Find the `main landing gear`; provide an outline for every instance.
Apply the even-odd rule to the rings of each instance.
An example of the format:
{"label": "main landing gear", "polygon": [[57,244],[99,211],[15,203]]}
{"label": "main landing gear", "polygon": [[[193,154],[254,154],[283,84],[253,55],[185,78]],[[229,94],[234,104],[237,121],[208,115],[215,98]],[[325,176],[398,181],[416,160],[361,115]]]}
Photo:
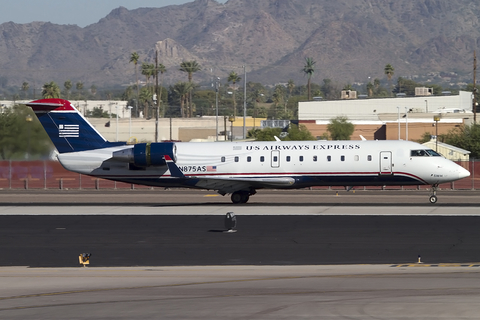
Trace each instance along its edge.
{"label": "main landing gear", "polygon": [[248,191],[237,191],[232,193],[231,198],[232,203],[237,204],[245,203],[248,202],[251,193]]}
{"label": "main landing gear", "polygon": [[432,185],[432,194],[429,199],[430,203],[434,204],[435,203],[436,203],[438,199],[437,198],[436,193],[438,186],[439,185]]}

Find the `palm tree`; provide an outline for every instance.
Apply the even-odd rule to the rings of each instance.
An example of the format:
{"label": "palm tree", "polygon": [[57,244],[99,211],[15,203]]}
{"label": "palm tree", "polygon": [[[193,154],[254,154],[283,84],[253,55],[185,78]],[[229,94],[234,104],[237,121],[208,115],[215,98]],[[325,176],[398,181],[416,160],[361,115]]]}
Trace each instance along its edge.
{"label": "palm tree", "polygon": [[390,95],[392,95],[392,87],[391,80],[394,74],[394,68],[391,64],[387,64],[384,69],[384,72],[387,76],[390,87]]}
{"label": "palm tree", "polygon": [[[191,61],[184,61],[180,64],[180,68],[179,70],[188,74],[188,81],[191,85],[192,81],[193,73],[194,73],[201,70],[201,69],[200,65],[195,60]],[[192,99],[191,90],[189,93],[189,115],[191,118],[192,114]]]}
{"label": "palm tree", "polygon": [[234,117],[236,117],[236,100],[235,96],[236,90],[236,83],[240,81],[241,79],[236,72],[232,71],[231,71],[227,79],[227,82],[232,82],[233,86],[233,101]]}
{"label": "palm tree", "polygon": [[295,85],[294,80],[290,79],[291,80],[288,80],[287,86],[289,93],[289,98],[291,97],[293,90],[295,87]]}
{"label": "palm tree", "polygon": [[76,88],[78,96],[78,99],[80,99],[80,97],[83,93],[83,86],[84,86],[83,82],[80,81],[76,83]]}
{"label": "palm tree", "polygon": [[186,102],[188,98],[189,92],[190,94],[193,88],[193,84],[189,82],[178,82],[173,86],[173,91],[177,94],[178,94],[180,101],[180,106],[181,114],[182,118],[186,116],[184,108]]}
{"label": "palm tree", "polygon": [[149,119],[149,115],[148,109],[150,101],[151,103],[152,97],[150,90],[147,88],[145,87],[141,89],[139,97],[139,104],[144,106],[144,117],[145,119]]}
{"label": "palm tree", "polygon": [[[157,67],[157,72],[160,72],[161,76],[161,80],[159,98],[158,97],[159,103],[159,108],[162,102],[162,94],[163,90],[162,88],[163,86],[164,74],[166,71],[166,67],[161,62]],[[165,108],[162,108],[162,117],[166,116],[165,115]],[[154,76],[158,76],[158,73],[157,75]]]}
{"label": "palm tree", "polygon": [[154,64],[150,64],[145,62],[143,62],[141,68],[141,72],[146,78],[146,86],[148,87],[150,77],[155,76],[155,68]]}
{"label": "palm tree", "polygon": [[67,95],[67,100],[70,99],[70,91],[73,86],[71,80],[68,80],[64,82],[64,85],[65,91]]}
{"label": "palm tree", "polygon": [[308,99],[310,102],[311,98],[311,77],[313,76],[314,72],[315,71],[314,66],[316,62],[310,57],[308,57],[304,59],[306,63],[303,69],[302,70],[308,77],[307,87],[308,89]]}
{"label": "palm tree", "polygon": [[27,91],[29,90],[29,83],[27,82],[23,82],[22,85],[21,89],[23,92],[24,99],[25,99],[27,95]]}
{"label": "palm tree", "polygon": [[[139,60],[139,56],[137,52],[133,52],[130,57],[130,61],[128,62],[133,62],[134,64],[135,73],[136,79],[136,84],[137,98],[137,102],[139,98],[139,87],[138,80],[137,65]],[[137,111],[138,113],[138,110]]]}
{"label": "palm tree", "polygon": [[42,88],[42,96],[44,99],[55,98],[60,98],[60,89],[58,85],[53,81],[49,82],[51,83],[45,83]]}

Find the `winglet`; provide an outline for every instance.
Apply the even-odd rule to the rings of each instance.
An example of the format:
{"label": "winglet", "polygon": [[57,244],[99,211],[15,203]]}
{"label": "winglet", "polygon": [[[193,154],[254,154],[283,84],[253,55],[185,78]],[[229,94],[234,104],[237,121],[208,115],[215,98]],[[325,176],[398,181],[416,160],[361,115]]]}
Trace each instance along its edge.
{"label": "winglet", "polygon": [[171,177],[180,178],[185,178],[185,176],[174,162],[170,156],[169,155],[165,155],[164,157],[170,172],[171,176]]}

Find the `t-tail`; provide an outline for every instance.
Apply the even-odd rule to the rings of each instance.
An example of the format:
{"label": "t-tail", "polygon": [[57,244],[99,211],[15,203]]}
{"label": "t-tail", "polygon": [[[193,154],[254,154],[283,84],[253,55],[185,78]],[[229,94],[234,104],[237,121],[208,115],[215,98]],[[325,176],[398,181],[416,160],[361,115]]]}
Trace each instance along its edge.
{"label": "t-tail", "polygon": [[106,140],[78,111],[69,101],[61,99],[41,99],[25,104],[32,108],[59,153],[64,153],[75,152],[98,149],[122,145],[126,144],[125,142],[113,143]]}

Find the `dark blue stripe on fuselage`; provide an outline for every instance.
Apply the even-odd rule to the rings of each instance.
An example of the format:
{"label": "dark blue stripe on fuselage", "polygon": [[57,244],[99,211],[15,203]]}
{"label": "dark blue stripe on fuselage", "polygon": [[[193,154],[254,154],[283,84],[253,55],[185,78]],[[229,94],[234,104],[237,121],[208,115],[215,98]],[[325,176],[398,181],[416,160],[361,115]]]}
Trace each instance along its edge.
{"label": "dark blue stripe on fuselage", "polygon": [[85,119],[79,114],[75,112],[49,112],[47,113],[37,113],[37,116],[42,125],[57,149],[59,153],[76,152],[110,147],[120,145],[125,145],[125,142],[117,143],[111,143],[103,139]]}
{"label": "dark blue stripe on fuselage", "polygon": [[[335,175],[327,176],[324,175],[320,176],[292,176],[295,180],[294,184],[290,186],[278,186],[277,189],[295,189],[313,186],[361,186],[406,185],[423,185],[425,182],[410,176],[398,175],[380,175],[358,176],[349,176]],[[123,177],[99,176],[106,179],[134,184],[144,185],[156,187],[189,187],[194,188],[200,179],[195,178],[191,179],[187,178],[183,179],[182,178],[134,177],[129,178],[124,176]],[[261,183],[252,181],[252,187],[258,189],[262,188]],[[233,178],[231,183],[236,183]],[[245,177],[243,181],[249,179]]]}

